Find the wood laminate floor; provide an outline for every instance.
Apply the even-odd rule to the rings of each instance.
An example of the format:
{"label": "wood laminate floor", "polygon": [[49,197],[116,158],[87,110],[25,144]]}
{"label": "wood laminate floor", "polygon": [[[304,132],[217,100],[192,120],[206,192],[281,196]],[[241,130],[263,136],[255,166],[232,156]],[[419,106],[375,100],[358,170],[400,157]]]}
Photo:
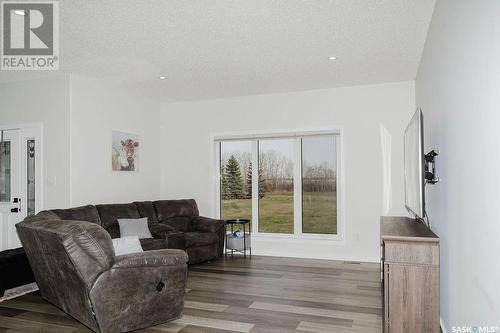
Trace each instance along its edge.
{"label": "wood laminate floor", "polygon": [[[251,332],[249,333],[286,332],[361,332],[365,333],[382,332],[382,315],[379,264],[255,256],[251,259],[245,259],[243,258],[223,259],[209,263],[191,266],[189,270],[188,289],[186,294],[184,315],[182,319],[136,332],[158,333],[162,332],[199,333]],[[55,307],[46,302],[36,292],[0,303],[0,333],[34,332],[82,333],[91,331]]]}

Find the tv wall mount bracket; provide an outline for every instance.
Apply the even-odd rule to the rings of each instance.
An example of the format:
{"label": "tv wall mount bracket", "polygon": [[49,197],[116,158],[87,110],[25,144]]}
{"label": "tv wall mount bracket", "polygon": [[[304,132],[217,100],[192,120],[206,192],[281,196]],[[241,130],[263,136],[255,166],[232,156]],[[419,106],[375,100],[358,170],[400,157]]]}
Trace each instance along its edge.
{"label": "tv wall mount bracket", "polygon": [[425,179],[427,184],[435,184],[440,181],[440,178],[436,176],[435,167],[435,157],[438,156],[439,152],[435,150],[431,150],[429,153],[425,154]]}

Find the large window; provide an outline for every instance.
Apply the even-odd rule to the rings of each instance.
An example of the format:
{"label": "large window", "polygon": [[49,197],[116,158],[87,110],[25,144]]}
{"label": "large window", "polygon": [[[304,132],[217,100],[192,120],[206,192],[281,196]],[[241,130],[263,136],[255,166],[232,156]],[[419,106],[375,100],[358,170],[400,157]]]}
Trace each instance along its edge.
{"label": "large window", "polygon": [[325,234],[337,234],[337,166],[336,141],[335,136],[316,136],[312,137],[302,138],[302,233]]}
{"label": "large window", "polygon": [[245,141],[225,141],[220,143],[220,186],[221,218],[225,220],[239,218],[252,219],[252,141],[247,140]]}
{"label": "large window", "polygon": [[220,217],[224,219],[237,218],[247,218],[252,220],[253,230],[261,234],[290,234],[307,236],[316,235],[339,235],[338,216],[338,197],[339,134],[323,134],[313,135],[309,134],[301,135],[255,138],[239,140],[221,138],[217,142],[218,163],[217,168],[220,177],[219,188]]}
{"label": "large window", "polygon": [[294,232],[294,197],[293,193],[294,157],[294,140],[290,139],[269,139],[269,140],[258,140],[259,155],[259,170],[261,174],[261,180],[262,184],[259,188],[259,202],[258,206],[259,210],[259,232],[280,233],[286,233],[290,234]]}

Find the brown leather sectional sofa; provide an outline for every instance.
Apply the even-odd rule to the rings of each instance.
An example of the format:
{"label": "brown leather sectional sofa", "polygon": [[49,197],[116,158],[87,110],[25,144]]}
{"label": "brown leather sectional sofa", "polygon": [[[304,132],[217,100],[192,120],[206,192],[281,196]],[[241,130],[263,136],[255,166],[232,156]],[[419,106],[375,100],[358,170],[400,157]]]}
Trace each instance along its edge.
{"label": "brown leather sectional sofa", "polygon": [[[43,297],[96,332],[107,333],[126,332],[176,319],[182,317],[187,276],[187,263],[197,263],[218,258],[223,254],[224,230],[223,221],[199,216],[195,200],[163,200],[123,204],[91,205],[75,208],[43,211],[15,225]],[[112,239],[121,236],[117,218],[137,218],[148,217],[149,228],[154,238],[140,239],[144,252],[115,256]]]}
{"label": "brown leather sectional sofa", "polygon": [[120,231],[117,219],[122,218],[148,218],[148,225],[153,238],[140,239],[141,245],[144,250],[169,249],[184,249],[189,257],[189,265],[219,258],[223,254],[224,238],[224,221],[200,216],[196,202],[192,199],[184,199],[182,200],[169,200],[147,201],[119,204],[112,204],[90,205],[74,208],[49,210],[62,220],[75,220],[91,222],[102,226],[112,238],[120,238]]}

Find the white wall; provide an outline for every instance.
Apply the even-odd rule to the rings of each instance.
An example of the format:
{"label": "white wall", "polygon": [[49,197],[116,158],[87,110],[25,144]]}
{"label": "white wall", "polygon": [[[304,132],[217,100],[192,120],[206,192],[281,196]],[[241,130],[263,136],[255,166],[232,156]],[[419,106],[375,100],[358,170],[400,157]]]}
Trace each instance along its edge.
{"label": "white wall", "polygon": [[202,214],[215,216],[215,201],[212,146],[210,135],[214,133],[257,130],[308,129],[342,126],[344,130],[345,167],[346,233],[344,242],[320,240],[308,241],[262,239],[254,241],[254,253],[290,256],[379,261],[379,218],[383,210],[383,181],[381,137],[381,126],[385,127],[392,140],[391,187],[392,197],[387,214],[405,214],[403,200],[403,131],[414,109],[414,82],[409,82],[385,84],[244,97],[166,104],[162,105],[161,114],[161,175],[161,194],[163,198],[196,198]]}
{"label": "white wall", "polygon": [[440,154],[437,160],[437,171],[443,181],[427,189],[427,209],[435,231],[441,238],[441,315],[448,332],[453,326],[474,325],[500,326],[500,267],[499,263],[500,245],[500,221],[498,213],[500,198],[500,33],[500,1],[457,1],[447,0],[437,2],[416,82],[416,105],[421,106],[425,117],[426,149],[440,149]]}
{"label": "white wall", "polygon": [[[73,75],[15,82],[0,85],[0,126],[42,122],[43,126],[43,209],[61,208],[92,203],[117,202],[129,202],[135,200],[158,199],[160,194],[159,139],[159,103],[132,91],[115,88],[93,79]],[[138,172],[111,172],[111,134],[113,130],[134,133],[140,135],[140,163]]]}
{"label": "white wall", "polygon": [[69,153],[69,76],[56,76],[53,77],[35,80],[14,82],[0,85],[0,125],[17,125],[31,123],[43,123],[43,182],[37,183],[43,185],[43,208],[50,208],[67,207],[69,203],[70,186]]}
{"label": "white wall", "polygon": [[[93,79],[71,75],[71,206],[96,203],[113,203],[157,199],[160,193],[160,185],[159,178],[160,172],[159,109],[159,103],[128,90],[119,89],[112,87]],[[123,172],[111,171],[111,139],[113,130],[132,133],[139,135],[140,139],[138,172]]]}

